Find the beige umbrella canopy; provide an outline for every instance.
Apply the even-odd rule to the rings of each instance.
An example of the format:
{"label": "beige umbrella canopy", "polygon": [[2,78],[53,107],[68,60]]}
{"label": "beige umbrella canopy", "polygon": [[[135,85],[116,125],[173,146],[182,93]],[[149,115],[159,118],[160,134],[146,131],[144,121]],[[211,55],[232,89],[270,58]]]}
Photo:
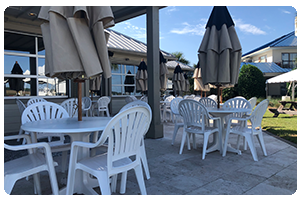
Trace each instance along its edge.
{"label": "beige umbrella canopy", "polygon": [[[234,23],[226,7],[224,6],[215,6],[213,9],[207,24],[205,33],[199,49],[198,53],[202,75],[203,84],[205,85],[210,84],[218,86],[218,100],[219,98],[219,87],[227,85],[235,85],[238,81],[238,77],[241,60],[242,50],[237,34],[235,30]],[[218,104],[219,106],[219,99]]]}
{"label": "beige umbrella canopy", "polygon": [[194,71],[193,77],[192,77],[194,80],[194,91],[199,91],[203,92],[202,91],[206,92],[210,91],[210,87],[208,85],[204,85],[202,80],[201,69],[199,63],[200,62],[198,62],[196,67]]}
{"label": "beige umbrella canopy", "polygon": [[138,70],[136,74],[136,91],[139,92],[145,93],[148,89],[148,78],[147,67],[146,63],[142,60],[138,67]]}
{"label": "beige umbrella canopy", "polygon": [[[93,6],[89,7],[85,6],[42,6],[38,18],[44,21],[44,22],[41,26],[44,44],[46,52],[45,71],[46,76],[51,77],[57,77],[63,79],[83,80],[92,77],[96,77],[102,74],[108,79],[111,75],[111,70],[109,62],[108,53],[106,44],[107,40],[104,29],[114,25],[114,17],[110,7],[108,6]],[[81,101],[81,91],[78,91],[79,95],[78,100]],[[81,81],[79,84],[79,90],[81,90]],[[80,113],[78,114],[79,120],[81,119]],[[81,104],[79,101],[79,107]]]}

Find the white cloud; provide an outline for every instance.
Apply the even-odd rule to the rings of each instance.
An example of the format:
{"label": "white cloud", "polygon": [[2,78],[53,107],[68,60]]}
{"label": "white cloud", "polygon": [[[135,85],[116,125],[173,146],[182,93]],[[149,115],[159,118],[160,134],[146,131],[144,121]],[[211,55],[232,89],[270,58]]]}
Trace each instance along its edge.
{"label": "white cloud", "polygon": [[[128,31],[130,36],[136,39],[146,39],[146,28],[144,28],[133,25],[129,22],[124,22],[125,25],[124,30],[125,28],[127,32]],[[126,35],[126,32],[125,33]]]}
{"label": "white cloud", "polygon": [[259,28],[251,24],[244,23],[241,19],[234,20],[235,22],[235,26],[240,30],[243,32],[248,33],[255,35],[266,35],[267,33]]}
{"label": "white cloud", "polygon": [[186,22],[182,23],[183,27],[181,28],[177,28],[173,29],[170,31],[171,33],[180,34],[185,34],[200,35],[204,35],[205,31],[205,24],[200,23],[195,25],[190,24]]}
{"label": "white cloud", "polygon": [[287,14],[291,14],[292,13],[286,10],[282,10],[283,13]]}
{"label": "white cloud", "polygon": [[166,9],[166,13],[169,14],[172,12],[179,10],[174,6],[168,6]]}

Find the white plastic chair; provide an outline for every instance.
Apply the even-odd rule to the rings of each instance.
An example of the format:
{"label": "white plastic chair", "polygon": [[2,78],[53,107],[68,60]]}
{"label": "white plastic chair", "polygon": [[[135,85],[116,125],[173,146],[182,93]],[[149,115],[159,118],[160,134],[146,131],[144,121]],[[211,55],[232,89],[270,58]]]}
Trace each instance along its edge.
{"label": "white plastic chair", "polygon": [[[221,134],[220,130],[221,126],[221,121],[219,117],[210,117],[210,116],[207,110],[204,105],[199,102],[195,101],[196,100],[184,99],[186,100],[182,100],[179,104],[179,112],[182,117],[183,117],[184,121],[184,131],[182,137],[181,145],[180,149],[179,154],[182,154],[183,149],[186,137],[188,140],[188,145],[189,143],[189,137],[187,137],[187,133],[193,135],[194,141],[194,148],[196,148],[195,138],[195,134],[200,134],[204,136],[203,147],[202,159],[205,159],[207,145],[208,143],[209,136],[214,133],[219,133],[219,138],[221,141]],[[211,127],[206,125],[206,119],[216,121],[216,127]]]}
{"label": "white plastic chair", "polygon": [[82,112],[83,116],[85,113],[87,118],[88,116],[88,114],[91,108],[92,104],[92,102],[90,98],[88,97],[82,97]]}
{"label": "white plastic chair", "polygon": [[210,95],[206,98],[210,98],[213,99],[216,103],[217,101],[217,95],[213,94],[211,95]]}
{"label": "white plastic chair", "polygon": [[[57,104],[50,102],[38,102],[40,103],[36,103],[32,104],[25,109],[22,115],[22,124],[35,121],[51,119],[66,118],[70,117],[69,116],[69,115],[65,109],[61,106]],[[38,139],[51,136],[52,137],[59,137],[59,141],[52,141],[48,142],[51,148],[52,153],[53,152],[62,152],[62,172],[66,172],[65,171],[67,164],[67,151],[71,149],[69,148],[71,147],[70,143],[64,143],[65,138],[63,134],[56,133],[50,134],[37,133],[37,138],[35,139]]]}
{"label": "white plastic chair", "polygon": [[256,105],[257,99],[256,97],[253,97],[248,100],[249,101],[251,105],[251,109],[253,110]]}
{"label": "white plastic chair", "polygon": [[[73,194],[73,191],[75,182],[76,171],[82,170],[92,175],[98,179],[98,181],[102,195],[111,194],[110,183],[109,178],[122,172],[121,186],[120,193],[125,193],[126,187],[126,178],[128,170],[134,169],[141,192],[142,195],[146,194],[146,190],[143,177],[140,154],[141,141],[143,138],[144,133],[148,131],[150,124],[150,113],[148,109],[144,107],[133,107],[120,112],[108,123],[99,140],[95,143],[89,143],[76,141],[72,143],[72,148],[71,152],[67,188],[66,194]],[[103,145],[108,137],[108,149],[107,153],[94,156],[77,161],[78,148],[86,148],[90,149]],[[91,187],[89,191],[93,191]],[[95,191],[94,194],[98,194]]]}
{"label": "white plastic chair", "polygon": [[34,97],[30,99],[27,101],[27,106],[28,106],[34,103],[43,102],[48,102],[46,100],[40,97]]}
{"label": "white plastic chair", "polygon": [[179,129],[179,128],[184,126],[184,123],[183,122],[179,122],[179,120],[181,121],[183,120],[181,115],[179,113],[178,107],[179,103],[184,99],[179,98],[175,98],[171,101],[170,106],[171,110],[173,114],[175,117],[175,125],[173,133],[172,145],[174,145],[174,143],[177,133]]}
{"label": "white plastic chair", "polygon": [[[237,135],[245,137],[246,140],[248,144],[253,157],[254,161],[258,161],[257,153],[254,144],[254,136],[256,136],[259,142],[263,152],[266,157],[268,155],[267,154],[264,142],[262,131],[261,123],[269,103],[269,99],[265,99],[265,100],[258,104],[254,110],[251,114],[251,116],[242,119],[240,118],[236,118],[234,117],[230,118],[226,131],[226,134],[224,146],[223,156],[225,156],[228,143],[229,134],[237,134]],[[249,119],[251,123],[251,127],[245,126],[235,126],[233,127],[231,126],[232,120],[242,120],[246,123]],[[238,141],[237,148],[238,149],[239,147],[239,143]]]}
{"label": "white plastic chair", "polygon": [[132,96],[128,96],[125,98],[125,102],[128,103],[132,102],[133,101],[137,100],[137,98],[136,97],[131,95]]}
{"label": "white plastic chair", "polygon": [[[52,194],[58,195],[58,186],[54,166],[57,166],[57,162],[53,162],[53,160],[50,148],[48,144],[44,142],[31,144],[30,136],[26,135],[15,135],[13,136],[5,136],[3,140],[10,140],[24,138],[28,144],[22,145],[9,145],[4,143],[4,148],[12,151],[25,150],[27,149],[29,154],[27,155],[4,163],[4,189],[7,194],[10,194],[17,180],[21,179],[28,176],[33,175],[34,179],[34,183],[37,193],[41,195],[41,188],[39,178],[37,173],[44,171],[48,171],[52,190]],[[38,153],[34,153],[33,148],[44,148],[44,154]]]}
{"label": "white plastic chair", "polygon": [[106,96],[103,96],[99,98],[97,102],[97,116],[100,116],[100,113],[103,112],[103,113],[106,112],[107,117],[110,117],[109,109],[108,108],[108,104],[109,104],[111,100],[110,97]]}
{"label": "white plastic chair", "polygon": [[170,117],[169,119],[171,120],[172,119],[173,121],[173,117],[172,112],[170,106],[171,101],[176,97],[172,95],[171,95],[167,97],[166,98],[164,101],[163,108],[162,121],[167,121],[167,120],[166,116],[168,112]]}
{"label": "white plastic chair", "polygon": [[203,97],[198,101],[206,107],[210,107],[215,108],[217,107],[217,102],[211,98],[207,97]]}
{"label": "white plastic chair", "polygon": [[[149,110],[150,114],[150,122],[152,119],[152,112],[151,108],[148,103],[145,102],[140,100],[136,100],[136,101],[131,102],[123,106],[119,112],[121,112],[127,109],[138,106],[142,106],[147,108]],[[142,140],[141,147],[141,159],[144,169],[146,176],[147,179],[150,179],[150,173],[147,160],[146,152],[144,142],[144,140]],[[148,132],[145,132],[144,135],[145,137],[145,134]]]}
{"label": "white plastic chair", "polygon": [[68,99],[64,101],[60,104],[67,112],[69,115],[69,117],[77,117],[78,115],[78,99],[76,98],[71,98],[69,99]]}
{"label": "white plastic chair", "polygon": [[148,103],[148,97],[145,95],[143,95],[140,99],[140,100]]}

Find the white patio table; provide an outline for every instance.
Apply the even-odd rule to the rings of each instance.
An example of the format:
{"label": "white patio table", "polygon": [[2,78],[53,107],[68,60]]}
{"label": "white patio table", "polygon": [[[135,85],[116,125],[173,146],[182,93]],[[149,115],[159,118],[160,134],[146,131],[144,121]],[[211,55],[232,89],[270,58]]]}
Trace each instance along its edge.
{"label": "white patio table", "polygon": [[[71,142],[78,141],[89,142],[89,135],[93,132],[104,130],[109,121],[113,118],[111,117],[83,117],[82,121],[80,121],[76,118],[64,118],[58,119],[44,120],[26,123],[21,126],[24,131],[31,132],[33,141],[36,141],[36,132],[51,133],[62,133],[70,136]],[[75,180],[75,184],[74,193],[83,194],[90,194],[89,190],[85,186],[86,184],[90,184],[95,186],[99,185],[97,179],[92,179],[88,174],[84,173],[80,170],[79,170],[76,176]],[[84,148],[80,148],[78,152],[78,160],[89,156],[89,150]],[[60,192],[60,194],[65,194],[66,191],[64,187]]]}
{"label": "white patio table", "polygon": [[[221,127],[222,139],[220,140],[218,135],[217,138],[214,138],[214,143],[207,151],[207,153],[213,152],[214,151],[219,150],[222,155],[222,151],[225,135],[226,134],[225,131],[226,131],[224,127],[225,123],[225,120],[226,116],[235,113],[246,113],[251,112],[251,109],[230,108],[217,108],[207,107],[208,112],[213,116],[216,117],[220,117],[221,119]],[[236,153],[241,154],[241,151],[233,148],[229,145],[228,144],[227,151]],[[221,141],[221,146],[220,144]]]}

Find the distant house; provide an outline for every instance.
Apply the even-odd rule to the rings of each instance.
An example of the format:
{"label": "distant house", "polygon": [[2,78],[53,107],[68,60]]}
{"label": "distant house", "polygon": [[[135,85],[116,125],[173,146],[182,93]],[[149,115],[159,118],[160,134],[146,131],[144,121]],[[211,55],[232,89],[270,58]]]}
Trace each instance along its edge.
{"label": "distant house", "polygon": [[[297,66],[297,36],[295,36],[295,32],[293,31],[274,40],[257,48],[242,55],[242,61],[241,66],[248,64],[254,65],[262,71],[266,79],[282,74],[291,70]],[[270,85],[268,89],[269,91],[269,95],[274,96],[281,96],[286,94],[286,87],[285,83],[279,84],[274,84]]]}

